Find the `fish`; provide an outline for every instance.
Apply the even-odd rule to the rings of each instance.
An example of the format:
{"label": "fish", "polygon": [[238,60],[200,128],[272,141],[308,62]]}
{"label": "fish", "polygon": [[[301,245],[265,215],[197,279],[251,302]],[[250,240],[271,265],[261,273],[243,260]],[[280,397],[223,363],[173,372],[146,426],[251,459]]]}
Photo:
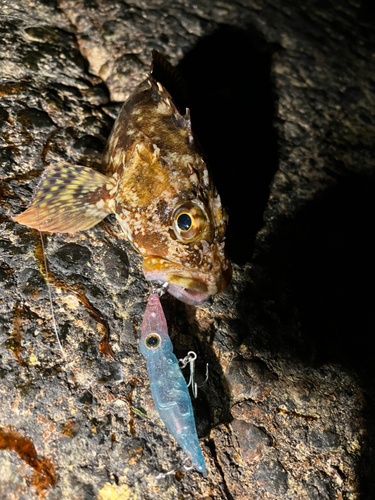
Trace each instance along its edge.
{"label": "fish", "polygon": [[18,223],[47,232],[74,233],[90,229],[110,214],[114,214],[128,240],[143,258],[143,271],[146,279],[169,284],[168,292],[181,301],[191,305],[201,305],[211,296],[224,291],[232,278],[232,268],[225,251],[225,236],[228,218],[219,194],[212,181],[202,149],[192,130],[189,108],[180,109],[165,86],[160,82],[166,74],[165,81],[173,80],[176,70],[160,53],[154,51],[150,74],[138,86],[123,105],[111,131],[102,161],[102,173],[88,167],[62,162],[49,165],[44,171],[31,203],[25,211],[12,219]]}
{"label": "fish", "polygon": [[203,474],[207,470],[197,436],[194,416],[188,388],[177,359],[173,352],[173,347],[168,332],[167,324],[158,293],[152,293],[148,301],[141,328],[140,351],[146,359],[152,397],[161,419],[172,435],[191,461],[193,467]]}

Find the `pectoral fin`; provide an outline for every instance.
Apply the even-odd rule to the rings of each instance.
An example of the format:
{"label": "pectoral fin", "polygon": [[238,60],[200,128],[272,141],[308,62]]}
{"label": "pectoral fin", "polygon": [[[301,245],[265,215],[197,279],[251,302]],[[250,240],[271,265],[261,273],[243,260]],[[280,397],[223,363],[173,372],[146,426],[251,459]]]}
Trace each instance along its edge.
{"label": "pectoral fin", "polygon": [[17,222],[42,231],[57,232],[75,232],[88,229],[94,226],[114,210],[114,199],[117,187],[116,181],[112,178],[107,177],[90,168],[66,163],[60,163],[48,167],[44,172],[35,194],[32,202],[25,212],[12,218]]}

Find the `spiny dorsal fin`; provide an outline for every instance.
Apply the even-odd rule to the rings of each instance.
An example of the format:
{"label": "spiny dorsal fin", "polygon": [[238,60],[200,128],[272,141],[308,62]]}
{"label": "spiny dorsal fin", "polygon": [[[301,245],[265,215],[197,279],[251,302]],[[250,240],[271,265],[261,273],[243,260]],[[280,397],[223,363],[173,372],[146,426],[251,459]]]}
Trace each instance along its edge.
{"label": "spiny dorsal fin", "polygon": [[181,114],[184,115],[187,104],[187,88],[184,78],[178,69],[171,65],[171,63],[166,59],[164,55],[153,49],[152,54],[153,59],[151,69],[151,76],[157,81],[163,85],[170,94]]}
{"label": "spiny dorsal fin", "polygon": [[25,212],[12,218],[17,222],[42,231],[57,232],[68,232],[72,233],[91,228],[114,210],[114,198],[117,187],[116,181],[112,178],[107,177],[90,168],[66,163],[59,163],[50,166],[44,171],[32,202]]}

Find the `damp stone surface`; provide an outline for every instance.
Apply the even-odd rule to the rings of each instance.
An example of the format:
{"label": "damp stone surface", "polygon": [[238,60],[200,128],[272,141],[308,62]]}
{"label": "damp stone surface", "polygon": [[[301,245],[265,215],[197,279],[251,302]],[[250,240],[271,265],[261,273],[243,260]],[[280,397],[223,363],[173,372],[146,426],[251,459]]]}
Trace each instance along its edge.
{"label": "damp stone surface", "polygon": [[[373,223],[374,215],[375,58],[374,9],[370,1],[295,2],[291,0],[189,1],[56,0],[50,1],[0,0],[0,498],[6,500],[119,500],[179,499],[364,500],[375,498],[375,404],[372,341],[375,324],[373,303],[374,263]],[[200,307],[187,306],[166,295],[162,301],[176,355],[183,358],[190,349],[198,354],[197,371],[203,381],[207,362],[210,376],[193,403],[207,476],[180,468],[184,457],[159,418],[152,401],[145,362],[138,349],[140,327],[151,284],[144,280],[139,259],[112,216],[82,234],[43,234],[45,265],[40,233],[14,223],[11,217],[26,209],[45,165],[62,160],[101,169],[101,154],[121,104],[148,73],[153,48],[164,53],[186,79],[193,126],[205,151],[216,183],[231,218],[226,243],[235,271],[229,288]],[[50,285],[55,320],[65,358],[60,351],[55,334],[47,280]],[[157,475],[175,468],[180,471],[160,481]]]}

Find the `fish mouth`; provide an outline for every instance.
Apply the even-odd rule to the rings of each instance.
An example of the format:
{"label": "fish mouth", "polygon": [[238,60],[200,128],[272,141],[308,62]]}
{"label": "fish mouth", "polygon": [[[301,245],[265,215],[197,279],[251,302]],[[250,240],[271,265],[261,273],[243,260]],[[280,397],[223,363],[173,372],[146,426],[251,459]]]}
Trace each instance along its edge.
{"label": "fish mouth", "polygon": [[168,292],[173,296],[185,303],[192,305],[202,305],[209,297],[225,289],[231,278],[231,269],[229,268],[226,273],[208,274],[195,270],[188,269],[181,265],[158,257],[148,257],[143,260],[143,271],[147,280],[157,280],[163,283],[167,282],[169,284],[168,288]]}
{"label": "fish mouth", "polygon": [[210,296],[196,291],[184,288],[178,285],[172,284],[168,282],[169,285],[167,291],[173,296],[181,301],[190,305],[195,305],[195,306],[203,304]]}

